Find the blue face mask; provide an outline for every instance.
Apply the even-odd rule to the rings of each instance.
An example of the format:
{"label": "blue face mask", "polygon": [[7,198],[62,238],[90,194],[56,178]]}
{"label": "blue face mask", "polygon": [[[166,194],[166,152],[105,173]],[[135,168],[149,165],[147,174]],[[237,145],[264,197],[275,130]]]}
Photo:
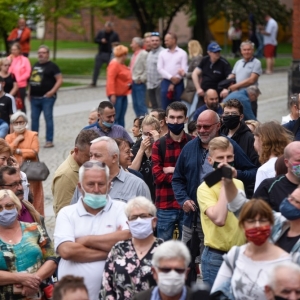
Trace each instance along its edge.
{"label": "blue face mask", "polygon": [[295,220],[300,219],[300,210],[290,203],[290,201],[286,198],[285,198],[280,205],[279,209],[282,215],[288,220]]}
{"label": "blue face mask", "polygon": [[114,123],[110,123],[103,121],[102,123],[105,127],[110,128],[114,125]]}
{"label": "blue face mask", "polygon": [[2,209],[4,210],[1,212],[0,213],[0,225],[4,227],[8,227],[9,226],[16,220],[18,213],[17,209],[15,208],[11,210]]}
{"label": "blue face mask", "polygon": [[83,198],[83,202],[87,205],[93,209],[98,209],[104,207],[107,203],[107,199],[106,194],[94,194],[88,193],[84,191],[85,194]]}

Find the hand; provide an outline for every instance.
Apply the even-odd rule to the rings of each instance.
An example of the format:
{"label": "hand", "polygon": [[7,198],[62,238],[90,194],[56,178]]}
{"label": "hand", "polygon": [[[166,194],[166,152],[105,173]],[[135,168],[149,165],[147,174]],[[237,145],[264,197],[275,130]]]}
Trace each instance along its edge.
{"label": "hand", "polygon": [[35,274],[25,273],[16,273],[17,279],[17,280],[22,286],[26,286],[31,288],[34,289],[38,289],[41,282],[41,278]]}
{"label": "hand", "polygon": [[21,168],[20,167],[19,163],[18,162],[14,156],[10,156],[11,164],[11,166],[17,169]]}
{"label": "hand", "polygon": [[22,134],[18,135],[14,141],[15,145],[17,145],[24,140],[24,136],[25,135]]}
{"label": "hand", "polygon": [[115,95],[111,95],[110,98],[111,103],[114,104],[116,103],[116,96]]}
{"label": "hand", "polygon": [[187,212],[194,211],[196,210],[196,206],[194,201],[192,200],[186,200],[184,203],[183,208],[184,212],[189,213]]}
{"label": "hand", "polygon": [[54,93],[54,92],[49,91],[42,97],[49,98],[53,97]]}
{"label": "hand", "polygon": [[163,170],[164,173],[167,174],[173,174],[175,169],[175,167],[164,167]]}
{"label": "hand", "polygon": [[153,130],[151,131],[150,132],[155,142],[156,141],[160,138],[159,132],[158,134],[158,131],[154,130]]}
{"label": "hand", "polygon": [[[220,163],[218,166],[218,168],[220,168],[224,166],[231,169],[232,171],[232,177],[235,178],[237,177],[237,170],[233,167],[226,163]],[[225,182],[227,180],[230,182],[232,179],[225,178]]]}
{"label": "hand", "polygon": [[139,79],[134,82],[137,84],[141,84],[142,83],[140,79]]}
{"label": "hand", "polygon": [[178,72],[179,75],[183,77],[185,76],[185,71],[183,69],[179,69]]}
{"label": "hand", "polygon": [[151,146],[151,141],[150,137],[148,137],[143,140],[142,141],[140,146],[140,150],[144,152],[145,152],[147,148]]}
{"label": "hand", "polygon": [[204,90],[200,88],[196,90],[198,91],[197,92],[198,96],[202,96],[203,98],[204,94]]}
{"label": "hand", "polygon": [[228,96],[229,92],[227,89],[223,89],[221,93],[220,94],[221,99],[222,98],[226,98]]}
{"label": "hand", "polygon": [[26,286],[23,286],[22,291],[22,295],[25,296],[32,296],[36,294],[37,292],[38,294],[38,289],[34,289]]}
{"label": "hand", "polygon": [[174,85],[172,84],[170,84],[168,88],[168,91],[174,91]]}
{"label": "hand", "polygon": [[101,41],[103,43],[107,43],[107,42],[105,38],[102,38]]}
{"label": "hand", "polygon": [[172,83],[172,84],[176,85],[177,84],[180,82],[181,78],[179,78],[174,76],[170,79]]}

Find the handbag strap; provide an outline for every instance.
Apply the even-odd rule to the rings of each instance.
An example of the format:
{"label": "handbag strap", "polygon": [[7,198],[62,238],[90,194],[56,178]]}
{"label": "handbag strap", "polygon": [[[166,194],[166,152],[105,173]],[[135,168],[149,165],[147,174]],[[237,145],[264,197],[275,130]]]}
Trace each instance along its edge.
{"label": "handbag strap", "polygon": [[33,150],[36,155],[37,161],[40,162],[39,157],[37,151],[36,151],[32,149],[32,152]]}

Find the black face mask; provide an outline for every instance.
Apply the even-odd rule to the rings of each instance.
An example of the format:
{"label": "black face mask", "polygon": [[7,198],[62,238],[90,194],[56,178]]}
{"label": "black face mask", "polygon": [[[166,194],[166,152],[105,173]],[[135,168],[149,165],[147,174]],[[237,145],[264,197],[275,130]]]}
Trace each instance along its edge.
{"label": "black face mask", "polygon": [[239,125],[240,121],[240,116],[238,115],[230,115],[226,116],[223,116],[223,122],[224,126],[231,130],[236,128]]}
{"label": "black face mask", "polygon": [[[217,162],[215,161],[213,165],[213,168],[216,169],[218,168],[218,165],[222,162]],[[230,162],[228,162],[226,163],[232,167],[234,167],[234,161]]]}
{"label": "black face mask", "polygon": [[274,296],[274,300],[288,300],[288,298],[284,298],[280,296]]}

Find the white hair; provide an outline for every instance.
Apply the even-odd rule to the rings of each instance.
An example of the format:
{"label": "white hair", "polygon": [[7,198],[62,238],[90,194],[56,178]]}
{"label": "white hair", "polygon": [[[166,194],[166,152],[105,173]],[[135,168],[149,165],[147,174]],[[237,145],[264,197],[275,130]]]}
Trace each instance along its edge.
{"label": "white hair", "polygon": [[[109,169],[106,164],[101,162],[101,161],[92,160],[84,163],[79,169],[79,183],[82,184],[84,176],[86,170],[95,169],[100,170],[105,172],[107,183],[108,185],[109,179],[109,174],[110,176]],[[100,164],[103,164],[103,166],[100,166]]]}
{"label": "white hair", "polygon": [[157,210],[155,206],[152,202],[152,201],[143,196],[139,196],[129,200],[129,201],[126,205],[125,209],[125,213],[128,219],[131,215],[132,209],[135,208],[142,208],[146,210],[149,214],[155,217],[156,217],[156,214]]}
{"label": "white hair", "polygon": [[103,141],[107,142],[107,149],[111,156],[112,155],[117,154],[118,158],[120,153],[119,148],[115,140],[111,138],[106,136],[102,136],[102,137],[97,138],[91,141],[91,144],[94,144]]}
{"label": "white hair", "polygon": [[134,37],[133,40],[137,45],[140,45],[138,46],[142,48],[143,46],[143,39],[139,37]]}
{"label": "white hair", "polygon": [[295,263],[287,261],[279,264],[277,264],[273,267],[269,269],[268,274],[268,282],[267,284],[270,288],[275,289],[277,284],[278,276],[281,270],[286,269],[289,271],[291,277],[293,276],[291,275],[296,275],[300,276],[300,266]]}
{"label": "white hair", "polygon": [[25,113],[21,111],[17,111],[17,112],[11,115],[10,120],[11,123],[15,122],[19,117],[23,117],[23,119],[24,119],[26,123],[28,123],[28,119]]}
{"label": "white hair", "polygon": [[242,46],[249,45],[252,47],[253,50],[255,45],[254,44],[254,43],[248,40],[247,41],[243,41],[240,46],[240,50],[241,49],[244,47]]}
{"label": "white hair", "polygon": [[183,242],[175,240],[170,240],[166,242],[165,242],[158,247],[153,255],[152,264],[155,267],[159,267],[160,260],[165,259],[170,260],[168,259],[173,259],[180,258],[184,260],[186,268],[190,264],[191,258],[190,252],[189,251],[187,247]]}

